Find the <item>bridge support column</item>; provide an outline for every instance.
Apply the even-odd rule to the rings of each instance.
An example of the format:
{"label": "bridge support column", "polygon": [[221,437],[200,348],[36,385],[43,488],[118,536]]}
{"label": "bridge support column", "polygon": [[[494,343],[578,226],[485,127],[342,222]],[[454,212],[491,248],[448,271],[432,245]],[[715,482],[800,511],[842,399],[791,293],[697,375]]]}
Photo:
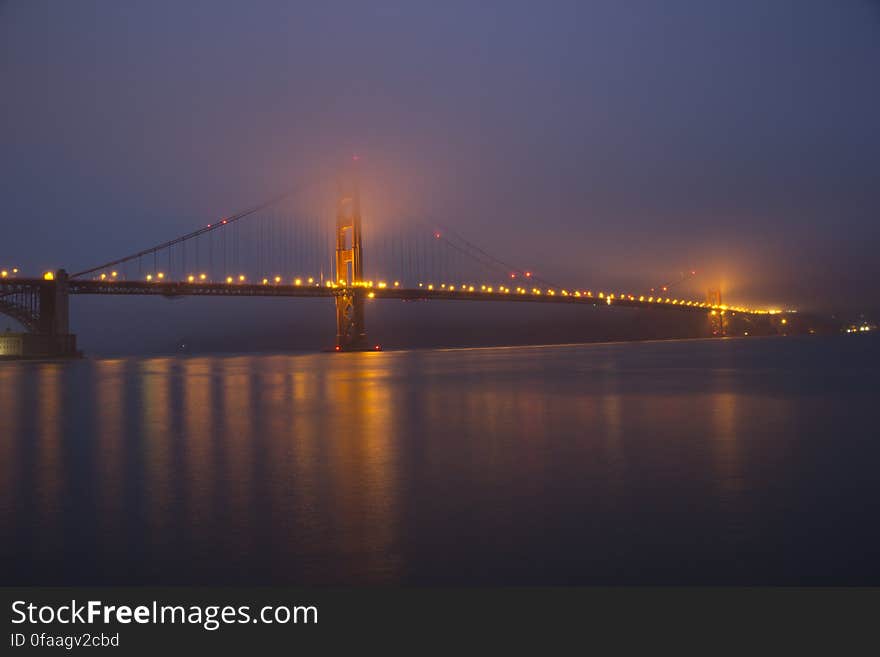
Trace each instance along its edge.
{"label": "bridge support column", "polygon": [[69,296],[68,275],[66,271],[62,269],[55,273],[53,280],[44,280],[40,288],[39,317],[38,332],[32,336],[35,350],[40,353],[24,354],[33,356],[66,357],[79,355],[76,348],[76,336],[70,333],[69,322]]}
{"label": "bridge support column", "polygon": [[339,290],[335,298],[337,331],[336,336],[336,351],[359,351],[368,349],[364,318],[365,288],[347,287]]}
{"label": "bridge support column", "polygon": [[[724,311],[715,309],[709,311],[709,324],[711,336],[722,337],[726,334],[726,330],[724,320]],[[719,306],[722,304],[721,297],[721,293],[720,289],[709,289],[707,293],[707,301],[710,306]]]}

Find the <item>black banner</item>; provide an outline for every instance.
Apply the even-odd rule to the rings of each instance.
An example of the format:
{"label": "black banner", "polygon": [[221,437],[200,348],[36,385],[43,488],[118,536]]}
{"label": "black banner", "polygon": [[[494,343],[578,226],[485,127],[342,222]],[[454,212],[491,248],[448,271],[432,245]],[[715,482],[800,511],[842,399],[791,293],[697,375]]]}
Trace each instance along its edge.
{"label": "black banner", "polygon": [[262,588],[2,588],[6,630],[4,654],[26,654],[38,651],[78,651],[104,649],[116,655],[174,653],[196,650],[200,653],[275,649],[335,651],[395,648],[418,652],[437,649],[472,652],[478,640],[494,649],[527,647],[540,652],[563,650],[692,648],[712,653],[731,646],[749,650],[790,649],[797,644],[837,651],[876,639],[871,635],[880,589],[762,589],[580,588],[558,589],[363,589],[357,590]]}

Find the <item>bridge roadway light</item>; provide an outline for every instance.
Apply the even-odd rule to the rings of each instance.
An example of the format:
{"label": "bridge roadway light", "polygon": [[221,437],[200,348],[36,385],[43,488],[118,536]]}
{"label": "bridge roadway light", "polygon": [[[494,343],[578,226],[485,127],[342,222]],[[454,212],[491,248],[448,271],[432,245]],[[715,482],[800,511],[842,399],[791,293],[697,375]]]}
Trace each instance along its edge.
{"label": "bridge roadway light", "polygon": [[188,282],[192,283],[193,281],[194,283],[195,278],[193,275],[189,275],[187,278]]}
{"label": "bridge roadway light", "polygon": [[205,273],[201,273],[203,274],[200,274],[199,279],[203,281],[206,280],[207,277]]}
{"label": "bridge roadway light", "polygon": [[51,271],[46,271],[43,276],[44,280],[50,281],[54,280],[55,277],[53,272]]}
{"label": "bridge roadway light", "polygon": [[9,276],[9,272],[7,270],[4,270],[0,271],[0,277],[5,278],[6,278]]}
{"label": "bridge roadway light", "polygon": [[152,281],[152,274],[147,274],[146,276],[146,280],[149,282]]}
{"label": "bridge roadway light", "polygon": [[157,277],[159,280],[164,279],[164,272],[158,272]]}
{"label": "bridge roadway light", "polygon": [[294,281],[294,285],[296,286],[300,286],[302,284],[302,280],[300,278],[296,278]]}
{"label": "bridge roadway light", "polygon": [[227,284],[232,284],[233,282],[233,277],[231,276],[227,276],[226,281]]}
{"label": "bridge roadway light", "polygon": [[274,282],[277,284],[281,282],[281,277],[276,275],[274,278]]}

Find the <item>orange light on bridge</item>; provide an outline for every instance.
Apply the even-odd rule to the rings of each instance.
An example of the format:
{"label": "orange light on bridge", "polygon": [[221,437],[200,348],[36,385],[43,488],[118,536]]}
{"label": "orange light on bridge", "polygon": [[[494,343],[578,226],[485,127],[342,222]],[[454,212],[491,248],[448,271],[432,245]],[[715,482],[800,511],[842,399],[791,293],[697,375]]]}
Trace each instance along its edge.
{"label": "orange light on bridge", "polygon": [[239,275],[238,279],[240,283],[241,282],[243,282],[247,279],[246,278],[244,275]]}
{"label": "orange light on bridge", "polygon": [[147,274],[146,277],[146,281],[151,282],[153,277],[152,274]]}
{"label": "orange light on bridge", "polygon": [[400,285],[399,281],[394,281],[394,287],[399,287]]}
{"label": "orange light on bridge", "polygon": [[55,277],[53,272],[49,271],[46,271],[43,276],[44,280],[50,281],[54,280]]}
{"label": "orange light on bridge", "polygon": [[162,279],[164,279],[165,274],[162,272],[160,272],[157,274],[157,278],[161,280]]}
{"label": "orange light on bridge", "polygon": [[296,278],[294,281],[294,285],[296,286],[300,286],[302,284],[302,280],[300,278]]}
{"label": "orange light on bridge", "polygon": [[111,277],[114,278],[116,278],[118,276],[118,272],[114,271],[111,272]]}
{"label": "orange light on bridge", "polygon": [[372,292],[369,292],[367,296],[372,299],[373,298],[375,297],[375,293],[371,291]]}
{"label": "orange light on bridge", "polygon": [[4,270],[0,271],[0,277],[5,278],[6,278],[9,276],[9,272],[7,270]]}
{"label": "orange light on bridge", "polygon": [[187,277],[187,281],[191,283],[194,282],[195,278],[194,275],[190,275]]}
{"label": "orange light on bridge", "polygon": [[227,276],[226,281],[227,284],[232,284],[234,279],[233,278],[232,276]]}
{"label": "orange light on bridge", "polygon": [[268,283],[268,278],[263,278],[262,280],[262,284],[265,285],[269,284]]}
{"label": "orange light on bridge", "polygon": [[274,278],[274,282],[277,284],[281,282],[282,279],[281,276],[275,276]]}
{"label": "orange light on bridge", "polygon": [[199,279],[203,281],[206,280],[207,277],[205,273],[203,273],[199,275]]}

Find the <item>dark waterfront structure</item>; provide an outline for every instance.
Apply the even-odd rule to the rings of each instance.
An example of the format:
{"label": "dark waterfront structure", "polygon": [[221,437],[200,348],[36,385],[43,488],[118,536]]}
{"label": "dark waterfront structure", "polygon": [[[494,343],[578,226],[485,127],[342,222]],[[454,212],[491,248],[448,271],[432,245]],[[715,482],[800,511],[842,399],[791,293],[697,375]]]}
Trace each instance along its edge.
{"label": "dark waterfront structure", "polygon": [[68,275],[63,269],[53,274],[48,274],[42,279],[0,279],[0,312],[12,317],[27,329],[26,333],[6,334],[0,338],[0,357],[35,358],[71,357],[78,355],[75,336],[69,332],[69,300]]}

